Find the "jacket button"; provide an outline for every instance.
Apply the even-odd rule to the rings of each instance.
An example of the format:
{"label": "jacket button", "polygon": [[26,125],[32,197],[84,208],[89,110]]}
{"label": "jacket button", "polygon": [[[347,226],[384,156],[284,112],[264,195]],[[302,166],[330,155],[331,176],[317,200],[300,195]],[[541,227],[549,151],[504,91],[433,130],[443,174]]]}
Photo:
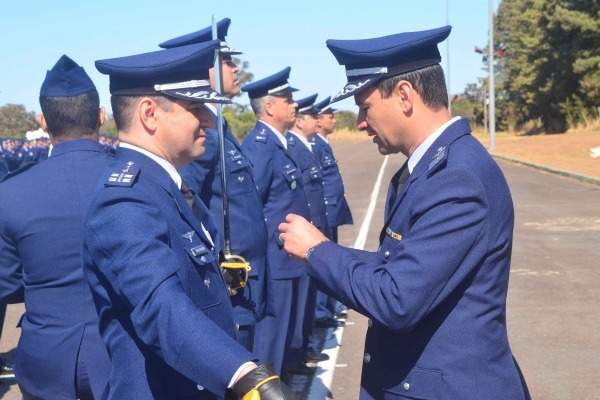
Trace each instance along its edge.
{"label": "jacket button", "polygon": [[204,387],[199,384],[198,383],[197,388],[199,391],[200,391],[204,390]]}
{"label": "jacket button", "polygon": [[384,258],[388,259],[386,258],[388,258],[390,253],[388,252],[390,251],[386,251],[384,254]]}
{"label": "jacket button", "polygon": [[206,261],[206,257],[205,256],[201,256],[200,261],[201,259],[201,262],[205,263]]}
{"label": "jacket button", "polygon": [[403,384],[403,388],[406,392],[407,391],[410,389],[410,384],[406,382],[406,383]]}
{"label": "jacket button", "polygon": [[366,364],[370,363],[371,359],[371,357],[369,353],[365,353],[363,358],[363,362]]}
{"label": "jacket button", "polygon": [[369,328],[372,327],[372,319],[369,318],[368,321],[368,326]]}

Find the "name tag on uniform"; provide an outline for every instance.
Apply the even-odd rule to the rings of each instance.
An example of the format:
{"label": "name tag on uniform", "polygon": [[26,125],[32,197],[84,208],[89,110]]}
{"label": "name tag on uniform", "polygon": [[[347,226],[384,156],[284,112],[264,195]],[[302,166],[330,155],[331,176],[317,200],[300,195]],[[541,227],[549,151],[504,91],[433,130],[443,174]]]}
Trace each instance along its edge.
{"label": "name tag on uniform", "polygon": [[386,229],[386,234],[392,238],[396,240],[401,241],[402,239],[402,235],[394,232],[388,227]]}
{"label": "name tag on uniform", "polygon": [[192,247],[194,248],[190,249],[191,253],[196,257],[206,254],[208,251],[207,247],[203,245],[199,245],[201,246]]}

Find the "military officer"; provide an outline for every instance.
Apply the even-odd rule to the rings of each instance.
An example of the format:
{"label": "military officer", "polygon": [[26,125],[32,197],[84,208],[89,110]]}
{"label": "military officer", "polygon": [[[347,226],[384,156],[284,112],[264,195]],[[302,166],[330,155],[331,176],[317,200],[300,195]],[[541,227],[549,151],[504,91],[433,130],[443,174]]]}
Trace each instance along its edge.
{"label": "military officer", "polygon": [[25,301],[26,312],[21,323],[22,332],[16,352],[15,367],[16,378],[25,399],[73,398],[90,399],[101,397],[107,385],[110,368],[110,360],[98,332],[98,318],[90,291],[81,268],[81,237],[83,230],[83,219],[98,181],[111,161],[102,151],[98,141],[98,131],[104,120],[104,108],[100,107],[98,92],[85,70],[64,54],[47,74],[40,90],[40,103],[42,111],[38,118],[41,128],[50,135],[54,148],[52,156],[42,165],[33,163],[16,172],[0,184],[0,300],[12,303]]}
{"label": "military officer", "polygon": [[[310,222],[324,234],[329,232],[325,205],[322,172],[310,142],[317,133],[316,129],[318,110],[313,106],[318,94],[315,94],[297,101],[298,107],[294,126],[289,130],[287,135],[288,151],[296,163],[301,173],[303,186],[310,212]],[[326,354],[318,352],[313,330],[317,292],[316,288],[307,275],[300,277],[298,317],[302,322],[296,326],[287,363],[288,372],[298,374],[308,374],[314,372],[303,363],[303,361],[317,362],[329,359]]]}
{"label": "military officer", "polygon": [[[327,137],[334,132],[336,122],[334,114],[335,110],[330,103],[331,97],[328,97],[314,105],[319,111],[317,125],[317,133],[311,141],[316,156],[322,168],[325,199],[329,229],[328,238],[336,243],[338,242],[338,226],[353,223],[352,215],[345,197],[343,181],[335,158]],[[322,327],[338,327],[342,322],[335,317],[346,317],[345,306],[322,292],[318,290],[315,317],[315,323]]]}
{"label": "military officer", "polygon": [[270,364],[256,367],[254,356],[234,340],[235,331],[228,289],[219,269],[220,236],[205,206],[181,178],[177,170],[204,153],[205,130],[213,126],[212,119],[204,104],[231,102],[209,87],[209,70],[221,41],[215,41],[125,57],[95,61],[97,69],[110,77],[111,102],[120,142],[114,162],[107,170],[93,198],[86,218],[83,244],[84,270],[95,297],[96,308],[100,316],[100,333],[111,355],[112,363],[108,399],[136,398],[211,399],[223,398],[230,387],[237,396],[267,399],[289,399],[292,395],[276,376]]}
{"label": "military officer", "polygon": [[333,101],[353,96],[359,108],[358,128],[373,136],[381,154],[403,153],[409,160],[392,179],[386,205],[385,221],[378,252],[368,252],[344,248],[330,241],[302,217],[290,215],[280,227],[286,250],[296,258],[307,261],[309,274],[323,291],[370,318],[366,341],[360,399],[426,398],[453,399],[529,399],[527,386],[509,347],[506,328],[506,306],[514,214],[510,192],[502,172],[483,146],[471,136],[468,120],[449,116],[447,93],[437,45],[449,35],[451,26],[425,31],[404,33],[366,40],[328,40],[327,44],[339,63],[345,65],[348,82]]}
{"label": "military officer", "polygon": [[[223,118],[226,181],[230,231],[231,253],[242,257],[252,265],[248,278],[247,287],[239,289],[232,298],[234,322],[236,323],[236,340],[251,352],[253,348],[255,324],[266,316],[267,275],[267,260],[266,255],[267,241],[265,221],[262,206],[253,177],[251,164],[242,151],[240,145],[230,129],[227,121]],[[196,192],[209,210],[221,233],[224,233],[223,193],[221,177],[221,154],[217,128],[206,129],[205,154],[180,169],[180,174],[192,190]],[[241,93],[238,75],[239,69],[232,59],[232,55],[242,54],[226,45],[225,39],[231,20],[226,18],[217,23],[217,34],[222,43],[219,55],[221,66],[220,93],[230,99]],[[212,28],[208,27],[199,31],[173,39],[160,44],[164,49],[208,41],[212,39]],[[207,107],[211,113],[216,128],[218,123],[216,105],[207,103]],[[215,79],[214,68],[210,68],[211,87],[215,88]]]}
{"label": "military officer", "polygon": [[283,249],[283,244],[278,238],[277,226],[285,220],[285,215],[290,212],[297,213],[308,218],[310,214],[303,188],[301,172],[293,159],[289,154],[287,142],[284,133],[294,124],[297,104],[292,97],[292,92],[297,91],[288,84],[290,66],[280,72],[242,87],[248,94],[252,108],[258,120],[254,128],[244,140],[241,148],[253,165],[254,177],[262,203],[267,227],[267,255],[272,275],[274,316],[268,316],[256,326],[254,351],[261,359],[273,362],[278,373],[286,373],[283,367],[291,342],[296,324],[300,324],[296,313],[300,278],[306,274],[304,266],[299,262],[289,257]]}

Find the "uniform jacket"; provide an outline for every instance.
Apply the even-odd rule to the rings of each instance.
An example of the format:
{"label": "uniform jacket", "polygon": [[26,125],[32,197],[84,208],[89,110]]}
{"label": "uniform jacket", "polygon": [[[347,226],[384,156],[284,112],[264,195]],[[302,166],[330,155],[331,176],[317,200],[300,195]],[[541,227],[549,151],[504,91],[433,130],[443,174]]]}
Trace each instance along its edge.
{"label": "uniform jacket", "polygon": [[0,181],[10,172],[8,164],[3,151],[0,147]]}
{"label": "uniform jacket", "polygon": [[152,159],[134,150],[118,147],[114,163],[108,169],[94,196],[86,219],[83,249],[85,273],[92,290],[96,307],[100,317],[100,333],[111,355],[112,363],[109,386],[111,399],[213,399],[224,395],[225,389],[236,370],[254,357],[235,342],[231,302],[217,263],[218,253],[221,247],[217,230],[202,202],[196,199],[200,219],[215,243],[214,249],[174,181],[166,171]]}
{"label": "uniform jacket", "polygon": [[285,216],[289,213],[294,213],[309,218],[309,211],[302,185],[301,174],[297,166],[283,145],[267,125],[259,121],[254,128],[243,141],[242,148],[244,153],[252,163],[254,177],[263,206],[267,229],[268,247],[268,257],[273,279],[286,279],[298,277],[306,274],[306,268],[302,263],[288,256],[283,249],[283,243],[278,240],[279,232],[277,228],[279,224],[285,221]]}
{"label": "uniform jacket", "polygon": [[394,184],[390,189],[386,210],[386,233],[377,253],[346,249],[329,242],[317,247],[310,257],[309,274],[321,289],[370,318],[366,341],[361,387],[361,399],[521,399],[529,397],[526,385],[509,347],[506,328],[506,304],[514,220],[513,206],[508,186],[499,168],[479,142],[471,136],[468,120],[462,119],[451,124],[425,153],[396,198]]}
{"label": "uniform jacket", "polygon": [[[241,325],[252,325],[265,317],[267,292],[267,236],[262,205],[253,178],[251,164],[242,152],[241,148],[225,121],[224,128],[225,138],[224,143],[225,147],[226,177],[229,209],[230,243],[232,254],[240,255],[251,264],[252,269],[249,274],[248,284],[246,288],[238,290],[238,294],[232,297],[234,321]],[[206,130],[205,153],[201,158],[196,160],[180,169],[180,174],[192,190],[195,191],[208,208],[221,233],[223,232],[223,213],[220,151],[217,128]],[[217,117],[213,113],[213,117],[216,127]]]}
{"label": "uniform jacket", "polygon": [[334,228],[341,225],[352,224],[353,220],[351,212],[345,197],[343,181],[335,158],[331,147],[321,136],[317,135],[310,141],[313,145],[313,149],[316,156],[322,169],[325,200],[328,223],[330,228]]}
{"label": "uniform jacket", "polygon": [[323,232],[328,232],[327,218],[326,211],[322,172],[316,157],[311,150],[292,133],[288,133],[287,137],[288,149],[289,153],[296,163],[300,170],[304,191],[307,199],[310,212],[310,222]]}
{"label": "uniform jacket", "polygon": [[112,159],[103,153],[98,143],[88,139],[76,139],[57,144],[50,158],[42,164],[34,164],[10,177],[0,184],[0,297],[2,301],[19,302],[25,301],[26,312],[21,325],[22,331],[16,353],[15,371],[19,384],[31,394],[47,399],[75,399],[75,370],[78,351],[85,358],[94,395],[99,398],[106,386],[110,369],[110,360],[98,332],[98,319],[90,291],[81,268],[81,240],[84,216],[97,183]]}

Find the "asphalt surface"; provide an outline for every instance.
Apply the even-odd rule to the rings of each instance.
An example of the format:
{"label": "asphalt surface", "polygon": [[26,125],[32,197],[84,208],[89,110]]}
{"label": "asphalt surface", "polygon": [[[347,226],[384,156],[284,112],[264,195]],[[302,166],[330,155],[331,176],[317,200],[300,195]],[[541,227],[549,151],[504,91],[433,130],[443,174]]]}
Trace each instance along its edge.
{"label": "asphalt surface", "polygon": [[[512,265],[507,304],[508,331],[512,350],[522,369],[534,399],[600,399],[600,311],[600,187],[526,167],[499,160],[512,192],[516,215]],[[350,310],[347,327],[337,331],[322,329],[318,330],[328,353],[337,356],[328,372],[319,367],[313,379],[297,376],[293,382],[293,389],[302,394],[303,399],[318,400],[329,398],[344,400],[358,399],[366,325],[366,318]],[[340,228],[340,244],[353,246],[368,208],[375,181],[384,160],[373,143],[366,142],[332,143],[344,178],[347,197],[353,213],[355,225]],[[396,155],[388,158],[367,239],[364,249],[375,251],[380,228],[383,222],[384,202],[390,178],[404,161],[404,156]],[[15,327],[23,310],[22,305],[10,305],[0,343],[0,356],[9,360],[13,358],[20,331]],[[0,398],[14,400],[22,398],[13,379],[0,385]]]}

